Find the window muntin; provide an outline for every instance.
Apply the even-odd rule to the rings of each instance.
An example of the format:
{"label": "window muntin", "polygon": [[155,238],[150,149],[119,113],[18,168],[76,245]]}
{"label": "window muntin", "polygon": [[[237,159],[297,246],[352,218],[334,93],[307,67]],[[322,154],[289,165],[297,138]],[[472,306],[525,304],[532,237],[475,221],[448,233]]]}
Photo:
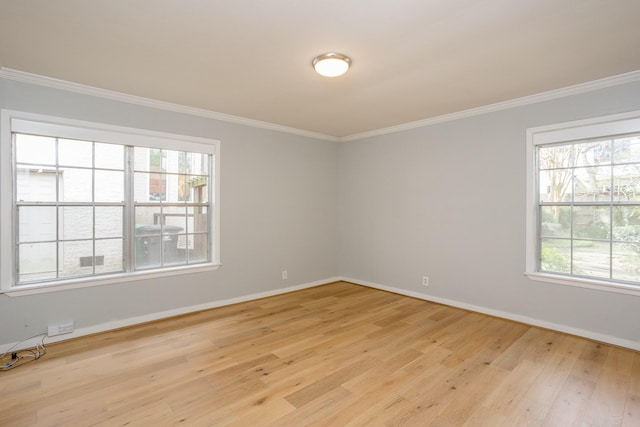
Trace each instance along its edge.
{"label": "window muntin", "polygon": [[136,226],[136,251],[135,266],[137,270],[166,266],[187,265],[207,262],[209,245],[208,214],[210,156],[199,153],[141,147],[135,147],[133,151],[134,215]]}
{"label": "window muntin", "polygon": [[579,141],[563,144],[537,147],[539,199],[538,203],[540,263],[538,267],[541,272],[572,275],[640,284],[640,161],[636,152],[640,150],[640,135],[634,135],[621,138],[599,139],[595,141]]}
{"label": "window muntin", "polygon": [[[17,231],[15,245],[17,263],[15,284],[19,285],[112,272],[124,272],[124,230],[123,226],[124,180],[123,160],[119,159],[120,169],[99,168],[95,164],[95,142],[83,141],[13,132],[13,141],[16,158],[14,165],[16,173],[14,211]],[[119,149],[120,158],[124,157],[124,149]],[[107,237],[102,230],[110,230]]]}
{"label": "window muntin", "polygon": [[640,288],[640,125],[639,114],[625,114],[618,123],[610,117],[593,120],[533,129],[528,131],[532,162],[534,166],[533,179],[529,179],[529,198],[534,200],[534,205],[528,211],[528,245],[527,272],[531,278],[542,280],[557,278],[559,283],[570,284],[575,281],[591,285],[636,289]]}
{"label": "window muntin", "polygon": [[[168,135],[127,128],[119,128],[60,119],[62,124],[48,122],[51,118],[41,122],[15,117],[33,115],[2,110],[3,142],[9,142],[10,150],[3,144],[3,176],[2,197],[9,196],[14,202],[9,210],[5,205],[1,210],[2,235],[13,235],[13,243],[2,245],[3,280],[2,290],[66,283],[80,279],[91,280],[116,275],[119,280],[125,275],[147,271],[182,269],[217,264],[217,209],[214,190],[217,141],[192,138],[169,140]],[[156,170],[165,186],[162,198],[154,197],[149,184],[149,177],[154,159],[150,152],[158,153],[168,169]],[[6,266],[11,267],[12,274],[7,274]]]}

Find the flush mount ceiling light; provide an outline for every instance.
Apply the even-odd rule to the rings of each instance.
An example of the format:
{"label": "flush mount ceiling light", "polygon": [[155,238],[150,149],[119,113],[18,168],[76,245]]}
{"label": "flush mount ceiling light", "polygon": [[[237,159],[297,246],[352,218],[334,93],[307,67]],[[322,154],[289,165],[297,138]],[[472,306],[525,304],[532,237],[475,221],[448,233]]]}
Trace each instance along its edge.
{"label": "flush mount ceiling light", "polygon": [[313,59],[312,64],[316,72],[327,77],[336,77],[345,73],[349,68],[351,61],[350,57],[337,53],[330,52],[320,55]]}

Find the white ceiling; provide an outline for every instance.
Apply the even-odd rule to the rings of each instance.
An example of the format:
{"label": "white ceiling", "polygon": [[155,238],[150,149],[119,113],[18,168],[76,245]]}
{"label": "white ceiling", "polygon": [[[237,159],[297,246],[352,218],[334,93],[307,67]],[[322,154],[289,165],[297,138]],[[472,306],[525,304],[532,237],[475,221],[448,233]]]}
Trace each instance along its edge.
{"label": "white ceiling", "polygon": [[[570,86],[640,69],[640,0],[125,0],[0,0],[0,66],[114,91],[338,137],[354,135]],[[351,56],[352,68],[345,76],[329,79],[315,74],[310,63],[315,55],[334,50]]]}

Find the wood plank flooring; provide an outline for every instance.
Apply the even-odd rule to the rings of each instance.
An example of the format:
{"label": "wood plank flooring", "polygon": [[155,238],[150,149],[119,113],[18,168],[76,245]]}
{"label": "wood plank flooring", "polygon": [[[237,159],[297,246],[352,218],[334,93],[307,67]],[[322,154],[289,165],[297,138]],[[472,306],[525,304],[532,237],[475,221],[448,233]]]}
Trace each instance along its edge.
{"label": "wood plank flooring", "polygon": [[0,426],[166,426],[175,425],[204,426],[573,426],[640,426],[640,353],[542,329],[347,283],[339,282],[297,292],[173,318],[51,345],[43,358],[0,375]]}

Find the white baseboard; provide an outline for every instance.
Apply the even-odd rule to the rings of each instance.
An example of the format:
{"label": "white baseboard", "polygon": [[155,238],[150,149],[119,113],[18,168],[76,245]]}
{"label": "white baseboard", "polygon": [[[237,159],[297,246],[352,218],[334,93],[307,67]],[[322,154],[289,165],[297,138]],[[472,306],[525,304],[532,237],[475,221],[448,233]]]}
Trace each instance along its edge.
{"label": "white baseboard", "polygon": [[[93,325],[88,327],[75,329],[73,333],[46,338],[45,343],[48,344],[148,322],[195,312],[254,300],[318,286],[338,281],[344,281],[372,288],[446,305],[493,316],[586,338],[605,343],[640,351],[640,343],[570,326],[559,324],[480,306],[470,304],[426,294],[383,285],[347,277],[335,277],[322,280],[224,300],[214,301],[198,305],[180,308]],[[19,342],[0,344],[0,354],[10,350],[20,350],[33,347],[40,342],[42,335]]]}
{"label": "white baseboard", "polygon": [[[98,333],[176,316],[249,301],[314,287],[330,283],[341,280],[342,279],[336,277],[288,287],[238,297],[224,300],[219,300],[193,306],[183,307],[175,309],[139,316],[107,322],[83,328],[77,328],[72,333],[45,338],[45,344],[49,344]],[[8,351],[11,349],[17,351],[28,348],[32,348],[41,341],[42,335],[28,339],[19,342],[0,344],[0,354]],[[43,335],[47,332],[43,331]]]}
{"label": "white baseboard", "polygon": [[390,292],[415,298],[442,304],[475,312],[481,313],[522,323],[569,334],[638,351],[640,351],[640,343],[635,341],[628,340],[604,334],[560,324],[550,322],[512,313],[466,303],[416,292],[346,277],[341,277],[340,280],[360,285]]}

